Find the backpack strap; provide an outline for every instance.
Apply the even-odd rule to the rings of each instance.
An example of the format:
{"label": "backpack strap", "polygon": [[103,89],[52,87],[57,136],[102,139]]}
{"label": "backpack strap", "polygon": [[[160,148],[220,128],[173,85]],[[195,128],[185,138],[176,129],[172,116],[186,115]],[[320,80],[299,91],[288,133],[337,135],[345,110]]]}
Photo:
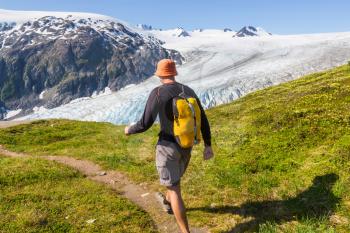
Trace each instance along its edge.
{"label": "backpack strap", "polygon": [[179,97],[186,99],[186,95],[185,91],[184,86],[183,84],[179,84],[181,85],[182,92],[177,96],[181,96]]}

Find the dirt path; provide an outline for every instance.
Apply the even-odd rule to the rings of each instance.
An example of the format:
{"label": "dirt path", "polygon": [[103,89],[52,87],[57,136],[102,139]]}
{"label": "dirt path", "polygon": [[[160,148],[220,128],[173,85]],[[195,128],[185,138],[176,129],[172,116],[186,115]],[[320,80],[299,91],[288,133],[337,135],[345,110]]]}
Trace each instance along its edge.
{"label": "dirt path", "polygon": [[0,121],[0,128],[5,128],[14,126],[22,124],[26,124],[32,122],[31,120],[26,120],[28,121]]}
{"label": "dirt path", "polygon": [[[169,233],[175,233],[179,232],[176,222],[174,217],[163,212],[161,206],[158,202],[155,196],[155,193],[149,190],[144,186],[137,185],[128,180],[126,176],[119,172],[115,171],[105,171],[99,166],[89,161],[76,159],[64,156],[37,156],[40,158],[64,164],[77,170],[84,174],[88,179],[102,183],[110,187],[149,213],[160,232]],[[35,157],[25,154],[12,152],[7,150],[0,145],[0,154],[11,157]],[[204,233],[208,231],[204,229],[192,228],[190,232],[197,233]]]}

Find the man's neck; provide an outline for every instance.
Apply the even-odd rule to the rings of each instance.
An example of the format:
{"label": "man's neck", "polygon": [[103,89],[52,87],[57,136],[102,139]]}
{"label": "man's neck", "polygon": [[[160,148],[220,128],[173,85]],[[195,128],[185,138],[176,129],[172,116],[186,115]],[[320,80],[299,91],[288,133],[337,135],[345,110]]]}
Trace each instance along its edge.
{"label": "man's neck", "polygon": [[161,82],[164,84],[170,84],[175,83],[175,79],[173,78],[165,78],[161,79]]}

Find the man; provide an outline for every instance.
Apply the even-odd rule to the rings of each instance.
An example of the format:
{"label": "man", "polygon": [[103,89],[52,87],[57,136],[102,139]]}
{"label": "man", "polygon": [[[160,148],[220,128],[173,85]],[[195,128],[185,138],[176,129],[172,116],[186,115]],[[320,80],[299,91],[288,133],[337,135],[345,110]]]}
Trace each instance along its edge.
{"label": "man", "polygon": [[189,233],[189,228],[187,220],[185,207],[182,199],[180,185],[180,180],[184,173],[189,163],[191,155],[192,148],[184,149],[180,147],[177,143],[173,133],[174,114],[173,113],[172,102],[173,98],[179,95],[183,90],[188,95],[197,99],[201,112],[201,131],[204,141],[205,147],[203,156],[205,160],[209,159],[213,157],[213,152],[211,146],[211,134],[208,120],[198,98],[192,89],[175,81],[175,77],[177,74],[175,62],[169,59],[163,59],[158,63],[155,75],[159,76],[162,85],[155,88],[150,94],[142,118],[136,124],[125,128],[125,135],[135,134],[143,132],[150,128],[159,114],[160,128],[159,138],[156,149],[156,164],[160,179],[160,184],[167,186],[167,193],[165,198],[163,195],[162,204],[168,207],[168,213],[173,212],[182,233]]}

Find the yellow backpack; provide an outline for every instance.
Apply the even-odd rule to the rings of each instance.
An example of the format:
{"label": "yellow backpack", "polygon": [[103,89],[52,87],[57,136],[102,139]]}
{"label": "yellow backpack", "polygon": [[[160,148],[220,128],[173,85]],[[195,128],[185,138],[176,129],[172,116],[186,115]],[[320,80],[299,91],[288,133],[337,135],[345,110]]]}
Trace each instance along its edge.
{"label": "yellow backpack", "polygon": [[200,143],[201,135],[201,112],[199,107],[199,103],[197,102],[196,98],[186,95],[184,91],[184,87],[182,85],[182,92],[177,96],[173,98],[173,107],[174,119],[173,132],[176,140],[179,145],[183,148],[190,148],[196,144]]}

